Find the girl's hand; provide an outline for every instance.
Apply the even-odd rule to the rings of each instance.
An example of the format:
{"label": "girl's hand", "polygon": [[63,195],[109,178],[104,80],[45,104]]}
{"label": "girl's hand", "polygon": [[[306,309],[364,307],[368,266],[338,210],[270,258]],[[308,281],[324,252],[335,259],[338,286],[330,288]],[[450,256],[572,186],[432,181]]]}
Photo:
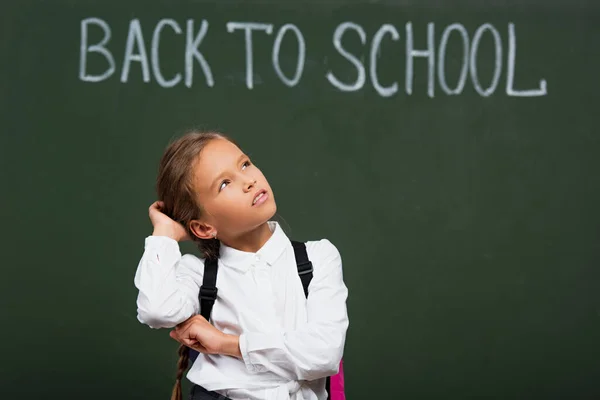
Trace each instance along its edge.
{"label": "girl's hand", "polygon": [[163,201],[155,201],[149,208],[149,216],[153,225],[154,229],[153,235],[167,236],[179,242],[182,241],[191,240],[186,230],[183,225],[173,220],[162,212],[161,210],[164,206]]}
{"label": "girl's hand", "polygon": [[193,349],[205,354],[217,354],[228,355],[241,358],[241,353],[239,347],[239,337],[234,335],[228,335],[218,330],[200,315],[195,315],[180,324],[173,330],[170,333],[171,338]]}

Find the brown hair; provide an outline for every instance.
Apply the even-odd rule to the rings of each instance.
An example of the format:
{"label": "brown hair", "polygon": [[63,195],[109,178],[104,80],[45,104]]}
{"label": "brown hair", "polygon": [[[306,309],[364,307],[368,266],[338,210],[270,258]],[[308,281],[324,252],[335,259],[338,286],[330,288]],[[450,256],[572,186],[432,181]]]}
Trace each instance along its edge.
{"label": "brown hair", "polygon": [[[197,200],[193,183],[192,167],[197,160],[200,153],[211,140],[218,139],[228,140],[235,144],[231,139],[220,133],[214,132],[202,132],[194,130],[188,132],[168,145],[160,161],[156,186],[158,200],[164,202],[163,213],[184,226],[189,236],[197,245],[204,258],[217,258],[219,254],[220,242],[216,239],[201,239],[194,235],[190,228],[190,222],[201,217],[203,209]],[[170,400],[182,400],[181,381],[184,373],[187,369],[189,361],[189,348],[181,344],[178,350],[179,357],[176,380]]]}

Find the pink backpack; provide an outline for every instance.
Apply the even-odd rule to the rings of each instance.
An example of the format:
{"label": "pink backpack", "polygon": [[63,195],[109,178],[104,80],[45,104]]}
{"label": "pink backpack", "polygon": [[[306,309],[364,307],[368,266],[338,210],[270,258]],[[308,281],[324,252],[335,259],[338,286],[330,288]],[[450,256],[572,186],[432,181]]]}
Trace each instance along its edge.
{"label": "pink backpack", "polygon": [[339,372],[335,375],[328,378],[329,383],[328,394],[328,400],[345,400],[344,380],[343,365],[343,359],[339,366]]}

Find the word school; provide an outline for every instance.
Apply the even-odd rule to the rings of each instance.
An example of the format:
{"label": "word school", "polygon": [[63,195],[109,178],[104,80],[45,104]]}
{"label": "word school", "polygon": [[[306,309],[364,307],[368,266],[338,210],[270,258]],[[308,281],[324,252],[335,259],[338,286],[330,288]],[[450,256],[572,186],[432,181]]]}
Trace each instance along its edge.
{"label": "word school", "polygon": [[[489,23],[480,24],[471,38],[463,24],[455,23],[444,27],[436,48],[435,33],[438,28],[432,21],[426,25],[426,48],[415,48],[412,22],[407,22],[404,27],[405,56],[406,64],[403,89],[407,95],[413,94],[413,78],[415,73],[425,73],[427,77],[427,95],[433,99],[437,88],[447,95],[460,95],[468,81],[479,95],[485,98],[503,90],[507,96],[532,97],[547,95],[547,82],[543,79],[532,83],[535,87],[527,89],[518,89],[514,87],[517,53],[517,42],[515,25],[509,22],[504,31]],[[161,87],[168,88],[183,84],[190,89],[194,81],[195,65],[199,66],[207,87],[217,86],[209,61],[203,54],[201,48],[202,43],[210,38],[208,21],[188,19],[184,27],[175,20],[166,18],[158,21],[152,31],[149,57],[139,18],[130,20],[124,52],[117,52],[124,55],[120,68],[120,82],[128,83],[131,68],[141,68],[143,82],[150,82],[152,77]],[[337,77],[335,71],[329,70],[324,76],[324,80],[342,92],[352,92],[362,90],[368,83],[382,97],[395,96],[401,90],[398,82],[381,82],[378,75],[378,62],[382,56],[381,45],[384,40],[399,42],[401,37],[399,30],[392,24],[383,24],[372,37],[368,37],[363,27],[355,22],[342,22],[332,32],[332,49],[341,55],[356,71],[356,80],[344,81]],[[225,29],[229,34],[238,35],[245,44],[245,67],[245,82],[248,89],[254,88],[253,53],[253,42],[261,40],[272,40],[271,60],[274,71],[283,84],[291,88],[301,84],[307,53],[307,45],[303,34],[299,27],[293,24],[276,25],[267,23],[234,21],[226,23]],[[110,48],[111,28],[107,21],[91,17],[81,20],[80,38],[79,79],[86,82],[98,83],[111,78],[117,71],[114,49]],[[184,35],[185,51],[182,62],[182,71],[168,77],[164,76],[160,66],[160,42],[163,35]],[[494,67],[491,82],[482,82],[478,75],[478,53],[484,37],[486,44],[493,43]],[[287,36],[296,41],[297,55],[295,69],[292,74],[282,71],[279,56],[283,41]],[[462,55],[462,64],[458,76],[447,77],[445,65],[447,50],[452,36],[452,48],[458,48]],[[364,47],[365,57],[352,53],[343,47],[344,36],[357,36]],[[104,58],[105,68],[100,74],[88,72],[88,59],[93,53]],[[414,62],[419,57],[427,60],[424,70],[415,72]],[[505,80],[502,90],[500,80],[504,69]],[[92,29],[94,40],[90,39]]]}

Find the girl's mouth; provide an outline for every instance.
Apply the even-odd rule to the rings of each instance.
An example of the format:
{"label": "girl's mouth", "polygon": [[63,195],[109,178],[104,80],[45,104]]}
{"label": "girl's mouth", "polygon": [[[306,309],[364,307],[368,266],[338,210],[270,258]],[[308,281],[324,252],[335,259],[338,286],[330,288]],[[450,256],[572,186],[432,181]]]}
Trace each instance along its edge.
{"label": "girl's mouth", "polygon": [[253,200],[252,205],[253,206],[259,205],[263,203],[267,200],[268,196],[266,190],[262,189],[258,191]]}

